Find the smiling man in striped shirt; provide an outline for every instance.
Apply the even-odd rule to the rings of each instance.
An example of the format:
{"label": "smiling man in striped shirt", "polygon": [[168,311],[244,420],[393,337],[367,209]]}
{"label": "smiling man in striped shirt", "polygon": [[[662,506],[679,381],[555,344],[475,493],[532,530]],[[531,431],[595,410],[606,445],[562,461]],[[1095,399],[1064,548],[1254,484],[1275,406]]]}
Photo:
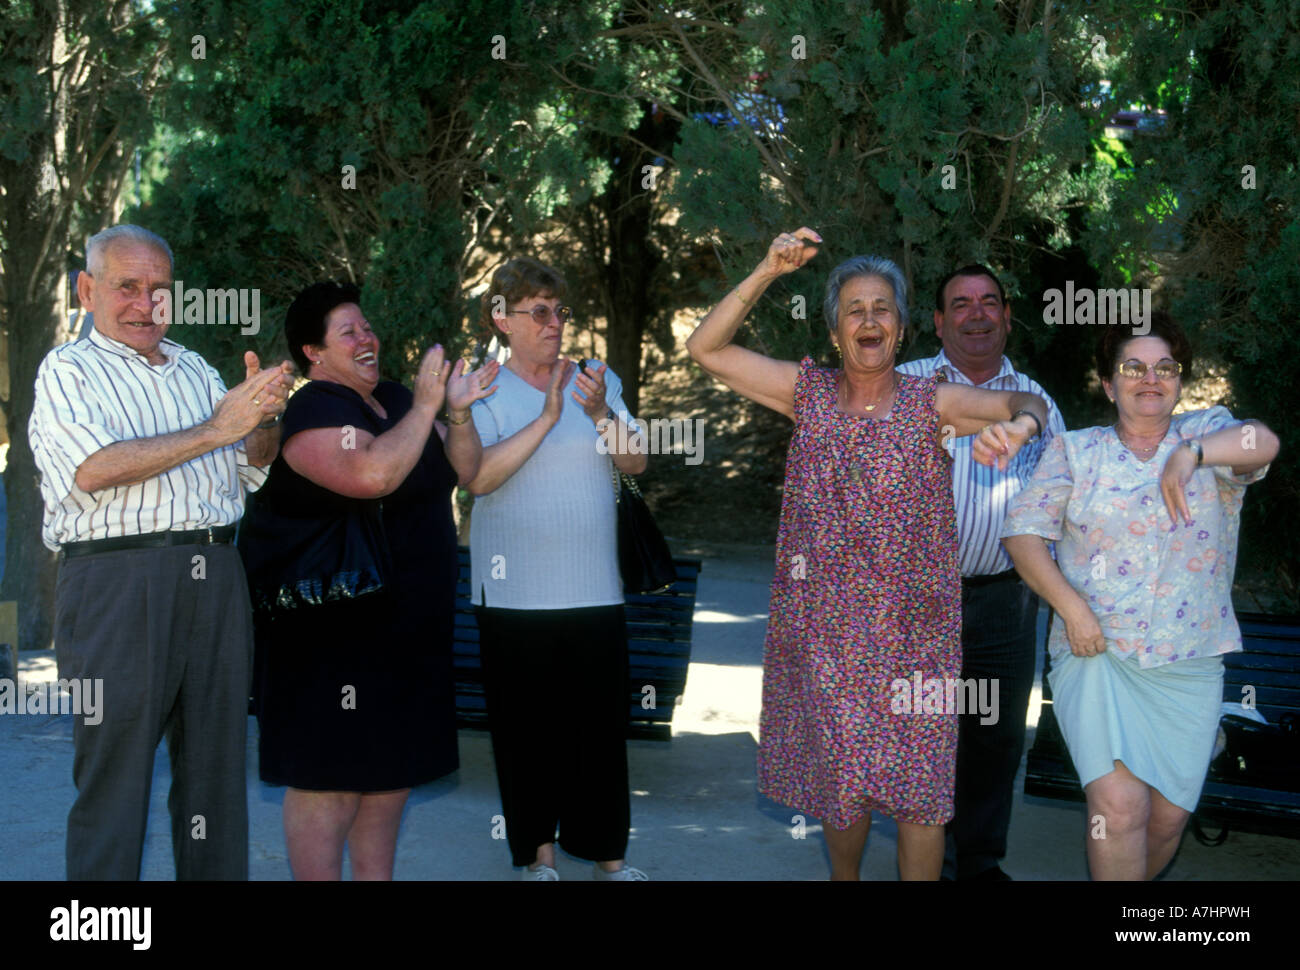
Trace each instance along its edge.
{"label": "smiling man in striped shirt", "polygon": [[1008,505],[1030,478],[1046,443],[1065,430],[1059,409],[1038,383],[1015,370],[1003,353],[1011,327],[1011,312],[999,280],[988,268],[973,264],[950,273],[937,287],[934,323],[944,349],[935,357],[903,363],[896,369],[905,374],[928,376],[937,372],[946,380],[996,390],[1016,390],[1038,394],[1049,406],[1048,426],[1021,448],[1005,472],[975,463],[971,455],[972,438],[946,436],[945,447],[952,456],[962,582],[962,679],[991,680],[998,693],[1000,716],[995,723],[982,724],[978,711],[960,714],[954,818],[948,827],[945,878],[996,880],[1009,879],[998,864],[1005,855],[1015,779],[1024,744],[1028,703],[1033,684],[1038,598],[1020,580],[998,538]]}
{"label": "smiling man in striped shirt", "polygon": [[29,435],[44,498],[43,541],[61,554],[56,594],[55,638],[59,677],[103,679],[102,722],[90,726],[74,720],[74,779],[78,794],[69,815],[66,845],[69,880],[139,879],[155,748],[166,736],[174,781],[168,798],[178,879],[247,879],[248,850],[245,749],[252,627],[248,595],[239,555],[231,542],[248,491],[258,488],[279,448],[278,418],[287,399],[290,365],[260,371],[255,353],[245,354],[246,380],[230,391],[201,356],[166,338],[169,321],[155,322],[156,293],[172,283],[172,254],[165,240],[137,226],[119,225],[92,236],[87,245],[88,270],[78,276],[78,297],[93,314],[93,331],[48,353],[38,371]]}

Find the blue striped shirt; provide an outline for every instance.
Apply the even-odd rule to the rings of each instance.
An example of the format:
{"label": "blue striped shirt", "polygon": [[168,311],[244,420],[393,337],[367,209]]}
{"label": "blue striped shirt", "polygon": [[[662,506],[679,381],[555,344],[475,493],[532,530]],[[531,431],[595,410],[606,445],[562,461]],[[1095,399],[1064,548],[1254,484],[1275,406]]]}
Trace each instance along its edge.
{"label": "blue striped shirt", "polygon": [[246,492],[256,490],[265,480],[266,470],[250,465],[242,441],[198,456],[143,482],[88,493],[78,488],[75,477],[78,467],[94,453],[118,441],[154,437],[189,429],[207,420],[226,389],[217,372],[200,355],[164,338],[158,347],[168,360],[158,367],[128,346],[93,330],[85,337],[50,350],[39,367],[35,384],[35,399],[28,432],[44,502],[43,542],[56,551],[63,543],[176,530],[189,530],[234,524],[242,516]]}
{"label": "blue striped shirt", "polygon": [[[1029,392],[1040,396],[1048,405],[1048,421],[1042,435],[1031,439],[1012,460],[1005,472],[975,463],[971,453],[975,435],[950,439],[945,446],[953,460],[953,492],[959,539],[959,566],[963,577],[995,574],[1011,569],[1013,565],[1000,542],[1002,523],[1013,500],[1029,481],[1045,447],[1052,437],[1066,430],[1058,408],[1038,383],[1015,370],[1004,355],[998,375],[977,386],[984,389]],[[937,356],[908,362],[897,366],[897,372],[915,376],[929,376],[938,371],[949,382],[974,385],[941,351]]]}

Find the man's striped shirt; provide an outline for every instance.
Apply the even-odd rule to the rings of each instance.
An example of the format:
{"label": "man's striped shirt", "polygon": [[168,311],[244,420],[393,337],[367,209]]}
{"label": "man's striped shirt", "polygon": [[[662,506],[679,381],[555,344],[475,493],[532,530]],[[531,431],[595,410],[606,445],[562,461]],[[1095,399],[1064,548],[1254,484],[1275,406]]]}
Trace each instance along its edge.
{"label": "man's striped shirt", "polygon": [[118,441],[153,437],[189,429],[207,420],[226,389],[216,370],[195,353],[170,340],[162,340],[158,349],[168,358],[165,364],[153,366],[137,351],[92,329],[87,336],[53,349],[43,360],[36,378],[34,405],[28,431],[45,507],[42,537],[47,547],[56,550],[64,543],[177,530],[190,530],[234,524],[242,515],[247,491],[256,490],[265,480],[266,470],[249,465],[242,441],[208,452],[141,483],[87,493],[76,486],[76,470],[89,456]]}
{"label": "man's striped shirt", "polygon": [[[1003,521],[1011,502],[1030,479],[1044,448],[1053,436],[1066,430],[1058,408],[1038,383],[1015,370],[1004,355],[999,374],[978,386],[985,389],[1031,392],[1043,398],[1049,408],[1048,421],[1042,435],[1031,439],[1016,455],[1005,472],[976,463],[972,456],[973,436],[950,439],[945,447],[953,458],[953,491],[959,538],[959,566],[963,577],[994,574],[1014,568],[999,539]],[[937,356],[908,362],[897,366],[897,372],[914,376],[929,376],[938,371],[948,382],[973,384],[941,351]]]}

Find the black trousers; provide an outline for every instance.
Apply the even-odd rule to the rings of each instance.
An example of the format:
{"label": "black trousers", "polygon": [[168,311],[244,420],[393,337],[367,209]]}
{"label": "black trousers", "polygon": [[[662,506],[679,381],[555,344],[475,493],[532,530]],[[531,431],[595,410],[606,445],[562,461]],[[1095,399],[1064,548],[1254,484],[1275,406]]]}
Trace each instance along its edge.
{"label": "black trousers", "polygon": [[507,836],[514,866],[532,865],[539,845],[557,840],[570,855],[595,861],[611,861],[625,856],[630,820],[626,741],[629,707],[627,644],[624,609],[621,605],[591,608],[530,611],[477,607],[484,689]]}
{"label": "black trousers", "polygon": [[1035,665],[1036,623],[1039,599],[1016,575],[980,586],[962,585],[962,677],[993,680],[998,693],[998,720],[984,725],[978,712],[960,714],[955,789],[955,816],[948,826],[944,874],[965,879],[992,868],[1005,856],[1014,791],[1013,787],[1024,745],[1028,702],[1032,691]]}

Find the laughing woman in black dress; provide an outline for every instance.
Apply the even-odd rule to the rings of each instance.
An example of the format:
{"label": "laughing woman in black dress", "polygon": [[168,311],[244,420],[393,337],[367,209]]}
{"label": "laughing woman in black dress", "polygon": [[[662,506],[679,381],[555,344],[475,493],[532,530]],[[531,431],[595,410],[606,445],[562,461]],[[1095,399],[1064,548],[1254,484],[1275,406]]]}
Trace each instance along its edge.
{"label": "laughing woman in black dress", "polygon": [[[461,361],[452,370],[439,346],[424,355],[413,392],[378,377],[379,341],[359,307],[356,286],[318,282],[300,293],[287,312],[286,339],[299,368],[312,381],[292,396],[284,414],[281,453],[243,523],[240,541],[257,610],[254,693],[260,728],[260,775],[266,783],[288,786],[283,813],[290,867],[296,879],[340,879],[345,845],[355,879],[391,879],[400,818],[410,789],[458,768],[451,655],[457,553],[450,497],[455,484],[475,477],[482,452],[468,407],[494,391],[495,362],[469,374]],[[381,590],[369,590],[377,577],[340,565],[347,524],[367,515],[382,522]],[[445,400],[449,412],[446,423],[434,419]]]}

